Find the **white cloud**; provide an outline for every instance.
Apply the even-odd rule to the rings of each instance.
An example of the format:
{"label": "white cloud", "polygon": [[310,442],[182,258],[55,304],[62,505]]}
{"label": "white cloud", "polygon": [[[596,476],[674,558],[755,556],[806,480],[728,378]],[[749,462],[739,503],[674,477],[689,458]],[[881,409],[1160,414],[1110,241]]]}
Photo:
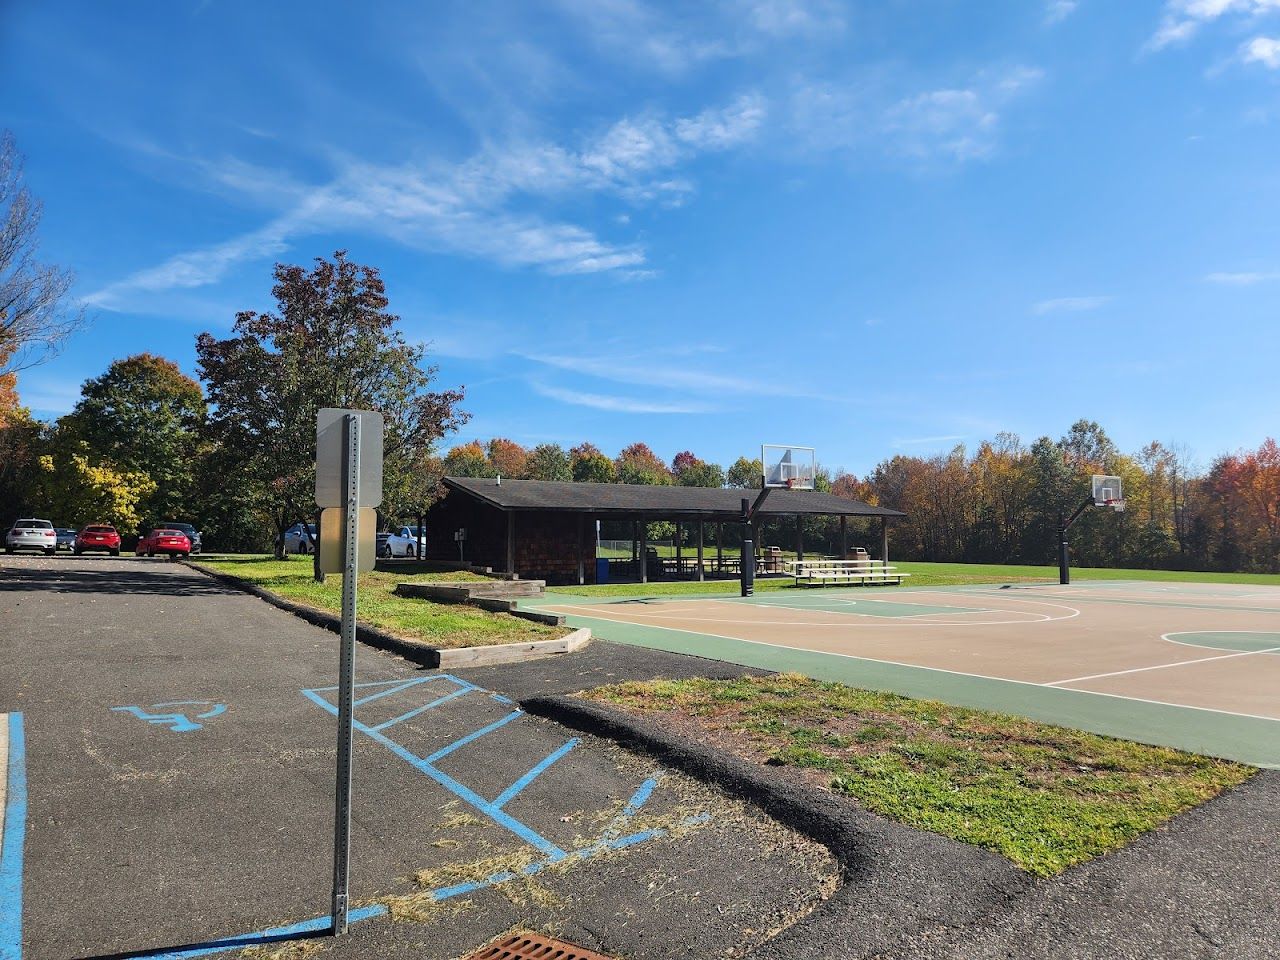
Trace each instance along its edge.
{"label": "white cloud", "polygon": [[1280,10],[1280,0],[1166,0],[1164,12],[1158,28],[1146,45],[1149,50],[1158,50],[1188,40],[1203,26],[1229,15],[1257,18]]}
{"label": "white cloud", "polygon": [[738,6],[744,11],[747,21],[760,33],[775,37],[798,35],[828,34],[842,30],[845,25],[841,8],[831,0],[739,0]]}
{"label": "white cloud", "polygon": [[1271,281],[1280,280],[1280,272],[1215,272],[1207,275],[1204,279],[1208,282],[1218,284],[1234,286],[1248,286]]}
{"label": "white cloud", "polygon": [[1048,0],[1044,15],[1046,24],[1053,25],[1059,23],[1071,16],[1076,10],[1078,6],[1078,0]]}
{"label": "white cloud", "polygon": [[822,150],[875,146],[893,154],[923,161],[939,159],[961,162],[988,157],[999,148],[1002,112],[1042,79],[1043,71],[1025,66],[1007,70],[984,72],[965,85],[889,96],[878,86],[867,84],[800,83],[792,94],[789,114],[797,134],[810,148]]}
{"label": "white cloud", "polygon": [[1032,312],[1037,315],[1043,315],[1060,312],[1079,312],[1097,309],[1111,301],[1111,296],[1077,296],[1050,299],[1039,302],[1032,306]]}
{"label": "white cloud", "polygon": [[259,203],[273,197],[290,205],[266,225],[210,247],[185,252],[90,294],[86,302],[108,309],[122,309],[136,294],[214,284],[242,263],[278,256],[300,237],[330,232],[360,231],[393,239],[413,249],[472,257],[515,268],[533,267],[557,275],[617,272],[625,279],[642,279],[653,274],[643,268],[646,253],[638,244],[605,240],[586,227],[518,209],[521,199],[553,200],[578,192],[613,193],[634,203],[657,201],[668,206],[684,202],[694,191],[693,183],[673,172],[706,152],[730,150],[755,136],[766,116],[764,100],[747,94],[726,106],[671,120],[654,115],[623,118],[576,149],[545,142],[490,146],[462,162],[392,166],[345,160],[329,184],[309,188],[282,174],[232,160],[216,165],[198,162],[210,183]]}
{"label": "white cloud", "polygon": [[530,385],[538,394],[568,404],[619,413],[652,414],[688,414],[712,412],[712,408],[705,405],[685,402],[662,402],[653,400],[583,392],[556,387],[534,381]]}
{"label": "white cloud", "polygon": [[1241,58],[1246,63],[1259,63],[1270,69],[1280,70],[1280,38],[1272,38],[1260,36],[1253,38],[1241,46]]}
{"label": "white cloud", "polygon": [[756,379],[718,374],[702,368],[692,368],[685,365],[642,361],[637,363],[634,354],[628,357],[606,356],[581,356],[532,353],[521,353],[522,357],[547,367],[613,382],[709,394],[729,392],[755,395],[804,396],[780,381],[772,383]]}

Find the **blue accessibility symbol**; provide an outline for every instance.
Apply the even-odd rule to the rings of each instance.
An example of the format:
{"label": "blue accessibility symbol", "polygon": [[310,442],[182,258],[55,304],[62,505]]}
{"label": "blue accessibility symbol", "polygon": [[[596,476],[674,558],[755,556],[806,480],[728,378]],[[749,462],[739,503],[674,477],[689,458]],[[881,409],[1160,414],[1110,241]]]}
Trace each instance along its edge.
{"label": "blue accessibility symbol", "polygon": [[[167,725],[172,732],[186,732],[202,729],[202,724],[194,721],[210,719],[226,712],[227,706],[209,701],[171,701],[152,705],[147,709],[137,706],[126,706],[112,707],[112,711],[124,711],[151,724]],[[179,706],[203,706],[211,708],[196,715],[194,720],[189,718],[186,712],[149,712]]]}

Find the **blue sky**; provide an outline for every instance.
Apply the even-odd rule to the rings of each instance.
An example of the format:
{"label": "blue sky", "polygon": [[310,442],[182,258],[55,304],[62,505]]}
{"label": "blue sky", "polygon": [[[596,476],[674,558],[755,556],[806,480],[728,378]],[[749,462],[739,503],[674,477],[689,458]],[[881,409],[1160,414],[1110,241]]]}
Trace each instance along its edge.
{"label": "blue sky", "polygon": [[194,372],[194,335],[229,330],[236,309],[268,309],[273,261],[304,262],[339,248],[380,268],[408,336],[431,342],[444,384],[465,384],[473,420],[460,439],[504,435],[525,443],[594,441],[608,452],[641,439],[667,457],[684,448],[726,463],[767,441],[816,445],[821,462],[861,473],[893,453],[930,454],[1006,431],[1058,435],[1077,417],[1097,418],[1127,450],[1154,439],[1184,443],[1203,461],[1276,433],[1280,332],[1280,0],[706,0],[697,4],[612,0],[342,4],[321,2],[11,3],[0,4],[0,117],[28,156],[28,183],[44,201],[43,254],[72,268],[96,319],[56,360],[22,375],[19,390],[40,416],[59,415],[113,358],[150,349]]}

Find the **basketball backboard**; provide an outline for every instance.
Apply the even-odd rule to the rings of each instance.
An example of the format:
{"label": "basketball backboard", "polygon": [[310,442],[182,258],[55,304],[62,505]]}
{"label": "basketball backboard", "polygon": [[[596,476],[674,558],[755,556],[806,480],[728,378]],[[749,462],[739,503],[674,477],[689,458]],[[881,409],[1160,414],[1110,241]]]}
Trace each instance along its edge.
{"label": "basketball backboard", "polygon": [[816,473],[816,459],[815,448],[809,447],[764,444],[762,448],[761,460],[764,472],[764,488],[780,488],[813,490]]}
{"label": "basketball backboard", "polygon": [[1095,506],[1111,507],[1119,511],[1123,511],[1125,504],[1123,496],[1122,481],[1119,476],[1105,475],[1092,475],[1092,492]]}

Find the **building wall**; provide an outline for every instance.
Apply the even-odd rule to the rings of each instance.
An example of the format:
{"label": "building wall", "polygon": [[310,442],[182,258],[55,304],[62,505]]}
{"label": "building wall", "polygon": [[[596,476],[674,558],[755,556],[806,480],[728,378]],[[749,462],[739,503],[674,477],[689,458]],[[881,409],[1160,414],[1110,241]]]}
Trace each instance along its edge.
{"label": "building wall", "polygon": [[[465,527],[467,534],[462,557],[474,565],[491,567],[497,572],[505,571],[507,556],[507,514],[457,491],[452,491],[430,508],[426,518],[426,555],[428,559],[454,561],[459,559],[458,545],[453,538],[456,530]],[[552,512],[520,511],[515,514],[515,571],[522,579],[543,579],[552,584],[577,583],[580,515]],[[584,574],[587,583],[595,582],[594,539],[590,521],[586,521]]]}

